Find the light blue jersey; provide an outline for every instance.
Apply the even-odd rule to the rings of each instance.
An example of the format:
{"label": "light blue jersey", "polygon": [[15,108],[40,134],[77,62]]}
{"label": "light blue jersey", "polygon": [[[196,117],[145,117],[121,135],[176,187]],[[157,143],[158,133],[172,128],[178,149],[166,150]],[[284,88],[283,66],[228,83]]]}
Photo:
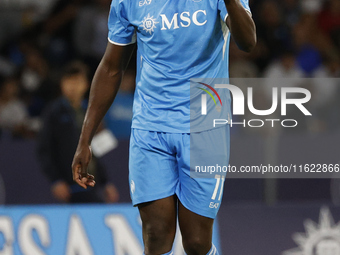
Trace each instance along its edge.
{"label": "light blue jersey", "polygon": [[[137,65],[136,88],[134,102],[132,128],[161,132],[178,133],[190,133],[190,78],[228,78],[228,58],[230,34],[228,29],[224,22],[228,14],[223,0],[113,0],[109,18],[109,41],[114,44],[121,45],[127,45],[137,41]],[[230,94],[224,91],[221,96],[222,100],[230,101]],[[242,5],[250,12],[247,0],[242,0]]]}

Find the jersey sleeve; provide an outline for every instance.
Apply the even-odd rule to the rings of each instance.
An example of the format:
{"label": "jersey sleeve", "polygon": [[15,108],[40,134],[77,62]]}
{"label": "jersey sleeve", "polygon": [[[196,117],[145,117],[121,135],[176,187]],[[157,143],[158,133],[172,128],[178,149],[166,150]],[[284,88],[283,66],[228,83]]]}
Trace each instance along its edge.
{"label": "jersey sleeve", "polygon": [[226,19],[228,15],[228,13],[225,5],[224,0],[218,0],[218,8],[220,15],[221,19],[224,21],[226,21]]}
{"label": "jersey sleeve", "polygon": [[[226,21],[228,14],[224,1],[225,0],[218,0],[218,7],[220,14],[221,19],[224,21]],[[239,0],[244,8],[245,8],[247,12],[251,15],[251,11],[249,5],[249,0]]]}
{"label": "jersey sleeve", "polygon": [[123,46],[126,45],[131,44],[136,42],[136,38],[135,29],[133,25],[128,21],[124,6],[121,0],[113,0],[111,4],[110,12],[108,20],[108,28],[109,30],[108,39],[110,43]]}

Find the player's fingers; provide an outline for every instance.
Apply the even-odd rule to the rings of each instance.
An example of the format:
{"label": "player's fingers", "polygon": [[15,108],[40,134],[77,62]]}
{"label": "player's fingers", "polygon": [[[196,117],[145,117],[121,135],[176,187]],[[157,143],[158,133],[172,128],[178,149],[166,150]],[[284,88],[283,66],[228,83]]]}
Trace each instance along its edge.
{"label": "player's fingers", "polygon": [[87,178],[88,174],[87,170],[88,164],[89,163],[85,163],[83,164],[82,165],[82,166],[80,170],[80,174],[83,179],[84,177]]}
{"label": "player's fingers", "polygon": [[73,164],[72,170],[73,176],[73,180],[76,181],[79,179],[79,168],[81,168],[81,165],[79,164],[75,164],[74,166]]}
{"label": "player's fingers", "polygon": [[88,180],[86,184],[87,185],[93,187],[95,186],[96,182],[93,180]]}
{"label": "player's fingers", "polygon": [[87,185],[89,184],[87,183],[92,183],[93,182],[94,183],[95,182],[93,178],[89,178],[83,177],[81,178],[81,182]]}
{"label": "player's fingers", "polygon": [[94,180],[95,177],[93,175],[89,174],[87,175],[87,179],[92,180]]}
{"label": "player's fingers", "polygon": [[76,182],[77,184],[85,189],[87,189],[87,186],[79,179],[80,180],[76,180]]}
{"label": "player's fingers", "polygon": [[90,181],[94,180],[95,177],[94,176],[90,174],[86,174],[86,176],[81,176],[81,179],[83,183],[87,183],[85,182]]}
{"label": "player's fingers", "polygon": [[86,174],[88,175],[85,177],[81,177],[81,182],[86,185],[89,186],[94,187],[95,185],[94,176],[90,174]]}
{"label": "player's fingers", "polygon": [[85,189],[87,189],[87,187],[85,183],[79,178],[78,177],[75,181],[77,184]]}
{"label": "player's fingers", "polygon": [[82,183],[82,178],[81,174],[82,170],[83,169],[82,164],[78,164],[74,175],[74,181],[79,185],[85,189],[88,187],[86,185],[83,181]]}
{"label": "player's fingers", "polygon": [[75,182],[76,180],[77,179],[79,174],[78,173],[78,169],[80,166],[81,165],[77,163],[73,163],[72,165],[72,169],[73,179]]}

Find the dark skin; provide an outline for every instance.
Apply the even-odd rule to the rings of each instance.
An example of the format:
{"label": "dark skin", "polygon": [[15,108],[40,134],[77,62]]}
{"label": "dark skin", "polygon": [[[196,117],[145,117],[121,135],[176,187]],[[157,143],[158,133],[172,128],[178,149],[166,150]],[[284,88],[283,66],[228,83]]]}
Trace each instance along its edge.
{"label": "dark skin", "polygon": [[[171,250],[176,230],[176,219],[178,217],[184,248],[187,254],[192,255],[206,255],[211,248],[212,239],[213,219],[198,215],[185,208],[175,195],[162,199],[138,205],[143,225],[143,238],[146,255],[157,255],[169,252]],[[91,159],[91,150],[90,146],[92,139],[99,124],[112,103],[118,91],[127,63],[131,56],[134,46],[119,46],[109,43],[108,44],[106,51],[93,79],[91,88],[89,105],[84,122],[77,150],[75,154],[72,166],[73,176],[74,181],[84,188],[95,185],[94,176],[87,173],[87,167]],[[256,46],[256,28],[250,14],[246,11],[238,0],[224,0],[229,14],[226,23],[230,30],[233,38],[240,49],[246,52],[250,52]]]}
{"label": "dark skin", "polygon": [[83,125],[81,134],[76,152],[72,163],[73,179],[77,184],[86,189],[88,185],[93,187],[95,185],[94,176],[87,173],[87,168],[92,156],[90,145],[93,137],[101,121],[111,105],[118,91],[123,75],[123,74],[130,59],[135,45],[131,45],[123,47],[108,43],[106,51],[98,67],[93,79],[90,92],[89,105]]}
{"label": "dark skin", "polygon": [[246,52],[251,52],[255,48],[256,44],[256,29],[255,24],[252,18],[250,13],[244,9],[239,0],[225,0],[226,7],[228,12],[228,16],[226,22],[226,23],[230,30],[231,34],[239,49]]}

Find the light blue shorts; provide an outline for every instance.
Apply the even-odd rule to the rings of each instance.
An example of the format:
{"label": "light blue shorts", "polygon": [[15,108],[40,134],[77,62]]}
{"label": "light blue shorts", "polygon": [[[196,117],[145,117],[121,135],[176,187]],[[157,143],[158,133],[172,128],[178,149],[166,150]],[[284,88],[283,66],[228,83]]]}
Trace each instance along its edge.
{"label": "light blue shorts", "polygon": [[228,166],[230,150],[229,125],[225,125],[217,128],[197,133],[185,134],[187,133],[168,133],[149,131],[138,129],[132,129],[130,141],[129,174],[130,192],[133,204],[135,206],[141,203],[148,202],[168,197],[176,194],[181,202],[186,208],[195,213],[210,218],[215,218],[220,206],[222,200],[225,177],[225,172],[221,171],[223,166]]}

